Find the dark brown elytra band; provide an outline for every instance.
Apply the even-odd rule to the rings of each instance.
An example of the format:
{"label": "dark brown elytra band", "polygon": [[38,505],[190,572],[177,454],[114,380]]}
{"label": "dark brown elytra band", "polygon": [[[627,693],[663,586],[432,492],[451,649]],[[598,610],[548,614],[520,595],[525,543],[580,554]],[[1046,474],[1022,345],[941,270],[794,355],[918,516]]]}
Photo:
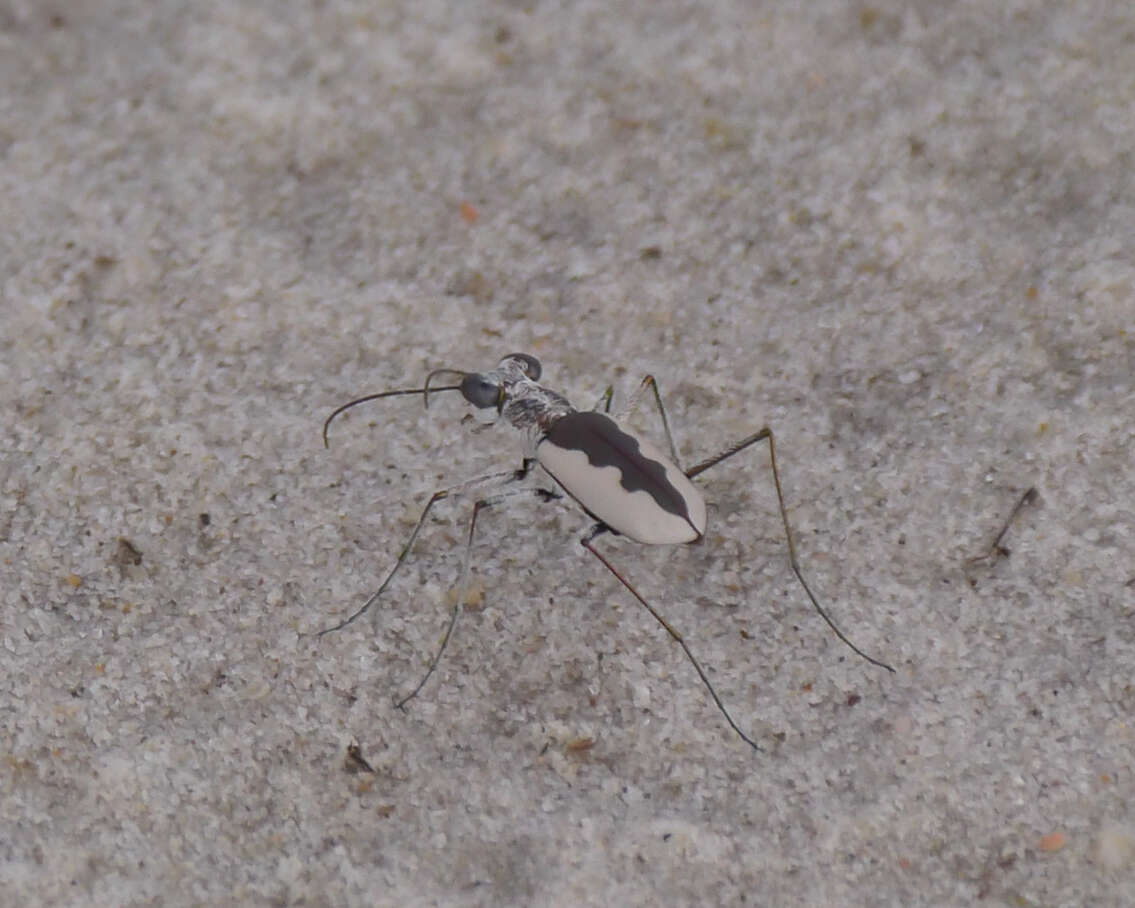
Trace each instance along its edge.
{"label": "dark brown elytra band", "polygon": [[637,439],[623,431],[614,420],[604,414],[592,411],[578,411],[562,417],[552,424],[545,436],[546,440],[560,448],[580,451],[586,455],[590,464],[598,468],[612,466],[620,471],[620,485],[628,492],[645,491],[665,511],[689,522],[689,514],[684,500],[666,476],[665,466],[658,461],[647,457],[642,453]]}

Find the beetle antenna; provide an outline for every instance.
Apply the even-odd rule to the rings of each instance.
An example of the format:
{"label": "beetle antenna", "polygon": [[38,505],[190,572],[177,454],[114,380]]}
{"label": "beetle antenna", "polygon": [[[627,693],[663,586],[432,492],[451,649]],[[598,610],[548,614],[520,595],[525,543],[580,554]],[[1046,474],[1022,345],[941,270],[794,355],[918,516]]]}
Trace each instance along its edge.
{"label": "beetle antenna", "polygon": [[[429,388],[429,380],[438,372],[433,372],[427,379],[426,386],[422,388],[392,390],[366,395],[350,401],[338,407],[328,416],[323,425],[322,434],[324,446],[329,448],[328,430],[331,423],[335,418],[348,409],[362,403],[393,396],[421,394],[428,408],[428,394],[445,391],[460,390],[461,385],[451,385]],[[454,370],[438,370],[442,372],[453,372],[464,375]]]}
{"label": "beetle antenna", "polygon": [[449,375],[458,376],[463,379],[470,373],[459,370],[447,368],[442,368],[431,371],[427,376],[422,390],[425,408],[428,409],[429,403],[429,395],[432,390],[436,391],[453,390],[460,390],[461,385],[449,386],[431,389],[430,385],[434,378],[439,375]]}

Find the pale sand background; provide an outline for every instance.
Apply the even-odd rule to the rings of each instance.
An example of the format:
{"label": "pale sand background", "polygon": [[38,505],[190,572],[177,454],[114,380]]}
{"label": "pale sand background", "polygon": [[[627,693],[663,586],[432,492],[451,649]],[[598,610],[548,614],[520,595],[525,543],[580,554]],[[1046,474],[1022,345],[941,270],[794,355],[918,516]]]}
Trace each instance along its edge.
{"label": "pale sand background", "polygon": [[[0,280],[3,297],[0,632],[3,654],[0,897],[4,904],[755,905],[1132,905],[1135,779],[1134,179],[1135,10],[1129,2],[621,3],[8,0],[0,5]],[[319,447],[320,420],[353,393],[415,383],[433,366],[487,367],[515,348],[542,356],[550,384],[588,406],[611,380],[625,394],[646,370],[659,375],[684,456],[691,461],[766,423],[774,425],[803,563],[825,603],[859,643],[899,667],[893,678],[849,656],[811,611],[788,571],[762,451],[704,477],[714,510],[708,546],[655,551],[616,541],[607,550],[689,637],[739,721],[766,746],[754,755],[729,733],[679,652],[575,542],[587,522],[568,508],[522,506],[486,517],[473,580],[481,595],[433,680],[406,716],[389,699],[415,680],[442,628],[467,508],[444,511],[387,601],[378,622],[316,642],[299,636],[344,615],[374,588],[431,489],[493,466],[518,464],[522,439],[506,429],[470,436],[460,400],[385,401],[338,424],[330,453]],[[1041,493],[1005,537],[1011,558],[965,570],[1030,484]],[[375,773],[344,769],[354,739]]]}

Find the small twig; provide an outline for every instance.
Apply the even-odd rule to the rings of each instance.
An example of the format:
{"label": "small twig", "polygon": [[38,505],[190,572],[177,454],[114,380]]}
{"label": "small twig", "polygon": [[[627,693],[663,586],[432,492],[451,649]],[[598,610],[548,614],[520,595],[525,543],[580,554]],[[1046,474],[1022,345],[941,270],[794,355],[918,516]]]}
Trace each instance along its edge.
{"label": "small twig", "polygon": [[1035,487],[1029,487],[1021,496],[1015,504],[1000,530],[986,552],[968,559],[967,566],[975,566],[979,564],[994,561],[1001,557],[1009,558],[1011,552],[1002,543],[1009,529],[1025,505],[1034,503],[1040,495]]}

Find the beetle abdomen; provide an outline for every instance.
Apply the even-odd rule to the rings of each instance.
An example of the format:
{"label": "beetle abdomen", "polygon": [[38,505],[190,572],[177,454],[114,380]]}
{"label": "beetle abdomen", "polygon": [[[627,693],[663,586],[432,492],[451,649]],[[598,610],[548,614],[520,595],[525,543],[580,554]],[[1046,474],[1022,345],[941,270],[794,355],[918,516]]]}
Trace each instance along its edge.
{"label": "beetle abdomen", "polygon": [[678,467],[650,443],[627,432],[608,416],[591,410],[568,414],[555,421],[536,447],[537,459],[562,488],[591,514],[617,532],[643,544],[673,544],[693,542],[703,535],[706,524],[706,507],[702,495]]}

